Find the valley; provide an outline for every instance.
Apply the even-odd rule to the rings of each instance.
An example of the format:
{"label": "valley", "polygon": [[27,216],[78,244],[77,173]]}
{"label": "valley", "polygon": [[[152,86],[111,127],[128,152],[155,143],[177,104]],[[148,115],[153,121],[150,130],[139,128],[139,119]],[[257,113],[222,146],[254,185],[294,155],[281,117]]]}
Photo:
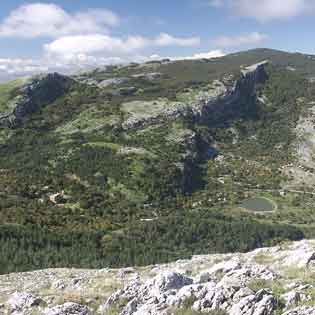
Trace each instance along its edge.
{"label": "valley", "polygon": [[[315,218],[314,189],[315,182],[313,124],[315,57],[266,49],[258,49],[211,59],[172,61],[168,59],[140,64],[134,63],[122,66],[109,66],[71,76],[49,74],[3,84],[0,88],[0,273],[59,267],[96,268],[138,266],[168,262],[202,254],[236,252],[244,252],[283,241],[314,237]],[[243,203],[251,200],[262,202],[265,213],[257,203],[244,207]]]}

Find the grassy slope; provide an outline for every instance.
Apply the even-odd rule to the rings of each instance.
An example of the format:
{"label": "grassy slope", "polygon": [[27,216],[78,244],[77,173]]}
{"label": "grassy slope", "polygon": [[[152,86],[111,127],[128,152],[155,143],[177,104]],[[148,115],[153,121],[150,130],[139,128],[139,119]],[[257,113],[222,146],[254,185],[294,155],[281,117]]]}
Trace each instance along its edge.
{"label": "grassy slope", "polygon": [[0,113],[3,112],[9,111],[11,109],[10,106],[10,100],[15,89],[19,87],[24,84],[27,80],[28,79],[21,78],[23,79],[16,79],[16,80],[0,84]]}

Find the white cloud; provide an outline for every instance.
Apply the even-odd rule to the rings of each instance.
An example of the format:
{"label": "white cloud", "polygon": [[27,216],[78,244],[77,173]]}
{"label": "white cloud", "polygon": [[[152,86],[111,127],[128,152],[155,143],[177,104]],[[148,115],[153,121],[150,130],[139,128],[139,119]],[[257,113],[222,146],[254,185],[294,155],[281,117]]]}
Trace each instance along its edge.
{"label": "white cloud", "polygon": [[57,71],[63,73],[70,73],[85,68],[95,67],[99,65],[116,63],[120,63],[123,61],[119,58],[108,58],[106,61],[105,58],[97,58],[93,56],[81,54],[76,56],[72,59],[65,60],[51,59],[43,57],[39,59],[7,58],[0,58],[0,82],[4,79],[11,79],[15,77],[33,75],[39,73],[44,73]]}
{"label": "white cloud", "polygon": [[234,2],[234,6],[239,14],[241,15],[255,18],[261,21],[288,18],[300,15],[306,13],[308,8],[311,4],[310,1],[304,0],[260,0],[256,1],[250,0],[239,0]]}
{"label": "white cloud", "polygon": [[268,20],[286,19],[306,14],[310,14],[315,12],[315,5],[314,0],[215,0],[211,3],[215,5],[229,8],[232,12],[237,14],[241,16],[253,18],[263,22],[270,21]]}
{"label": "white cloud", "polygon": [[67,73],[84,68],[117,63],[127,63],[133,61],[139,62],[156,59],[157,55],[147,56],[159,48],[172,46],[185,47],[191,47],[198,46],[201,41],[199,37],[186,37],[176,36],[166,33],[162,33],[155,37],[133,36],[115,36],[110,33],[111,28],[119,25],[120,19],[116,14],[109,10],[103,9],[90,9],[83,12],[67,12],[61,7],[53,3],[35,2],[19,6],[0,22],[0,37],[23,38],[33,39],[42,36],[47,42],[43,46],[43,56],[37,59],[0,58],[0,81],[6,73],[18,76],[41,72],[56,71]]}
{"label": "white cloud", "polygon": [[5,58],[0,59],[0,82],[6,79],[12,79],[19,76],[26,76],[40,73],[53,72],[55,71],[68,74],[76,72],[83,69],[90,69],[111,64],[126,64],[132,62],[144,62],[152,60],[159,60],[167,58],[173,60],[185,60],[222,57],[225,54],[220,50],[215,50],[204,53],[197,53],[190,56],[185,56],[181,57],[177,56],[169,57],[161,56],[157,54],[147,55],[143,55],[135,53],[129,54],[122,56],[100,56],[90,55],[86,53],[75,54],[71,56],[56,56],[52,59],[49,55],[39,59]]}
{"label": "white cloud", "polygon": [[186,57],[185,59],[208,59],[222,57],[226,54],[221,50],[214,50],[204,53],[200,53],[194,54],[194,55],[190,57]]}
{"label": "white cloud", "polygon": [[49,70],[49,68],[42,62],[38,60],[29,59],[17,58],[0,58],[0,72],[2,72],[8,74],[24,75],[36,73],[41,72],[45,72]]}
{"label": "white cloud", "polygon": [[12,11],[0,24],[0,36],[5,37],[11,37],[32,38],[42,36],[54,37],[63,36],[71,34],[83,34],[99,32],[105,32],[108,27],[112,27],[119,24],[119,18],[116,14],[109,10],[103,9],[91,9],[84,12],[79,12],[72,14],[68,13],[58,6],[54,4],[33,3],[29,4],[23,5]]}
{"label": "white cloud", "polygon": [[147,47],[170,46],[194,46],[199,44],[201,40],[197,37],[187,38],[174,37],[168,34],[164,33],[153,39],[151,39],[140,36],[131,36],[125,39],[114,37],[107,35],[97,34],[83,35],[65,36],[57,39],[50,43],[45,45],[44,49],[47,54],[52,55],[62,56],[65,58],[71,58],[76,55],[81,54],[102,53],[118,55],[118,56],[141,50]]}
{"label": "white cloud", "polygon": [[[210,59],[215,58],[222,57],[226,54],[221,50],[212,50],[212,51],[201,53],[197,53],[190,56],[178,56],[168,57],[168,59],[175,60],[191,60],[206,59]],[[158,59],[162,59],[162,57],[160,58],[156,58]]]}
{"label": "white cloud", "polygon": [[200,44],[200,39],[199,37],[181,38],[172,36],[166,33],[161,33],[156,39],[155,41],[156,45],[161,46],[168,46],[172,45],[179,46],[195,46]]}
{"label": "white cloud", "polygon": [[[157,54],[154,54],[150,56],[149,59],[154,60],[168,59],[173,60],[189,60],[208,59],[217,58],[225,56],[225,53],[221,50],[210,50],[212,51],[201,53],[196,53],[192,55],[188,56],[173,56],[169,57],[161,56]],[[142,61],[146,61],[148,58],[148,57],[144,57],[146,58]]]}
{"label": "white cloud", "polygon": [[260,44],[265,41],[268,37],[267,35],[259,33],[260,32],[254,32],[249,34],[237,36],[221,36],[212,41],[216,46],[225,48],[230,47],[236,47],[250,45],[256,45]]}
{"label": "white cloud", "polygon": [[19,6],[8,14],[0,23],[0,37],[21,38],[33,39],[38,37],[42,37],[49,40],[43,46],[43,55],[38,59],[22,59],[15,58],[0,59],[0,80],[4,73],[18,75],[31,74],[40,72],[53,71],[67,72],[77,69],[115,63],[125,63],[133,61],[140,62],[153,59],[153,57],[147,57],[147,53],[159,47],[177,46],[182,47],[191,47],[200,45],[200,37],[180,37],[165,33],[162,33],[155,37],[150,38],[142,36],[114,36],[110,33],[111,28],[119,25],[120,19],[114,12],[104,9],[89,9],[85,11],[67,12],[61,7],[53,3],[34,2]]}
{"label": "white cloud", "polygon": [[83,35],[67,36],[59,38],[50,43],[45,45],[44,48],[47,53],[57,55],[61,55],[65,57],[85,53],[107,52],[108,53],[124,53],[129,52],[135,49],[139,49],[144,47],[147,43],[145,39],[140,37],[130,37],[125,41],[119,38],[113,37],[106,35],[96,34],[91,35]]}

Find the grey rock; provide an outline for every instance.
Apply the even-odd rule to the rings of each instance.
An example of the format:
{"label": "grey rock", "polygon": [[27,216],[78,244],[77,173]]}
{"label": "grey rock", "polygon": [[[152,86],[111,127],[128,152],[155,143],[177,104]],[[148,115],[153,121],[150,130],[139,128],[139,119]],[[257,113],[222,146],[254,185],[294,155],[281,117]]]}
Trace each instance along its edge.
{"label": "grey rock", "polygon": [[16,292],[9,298],[8,303],[13,311],[22,311],[28,308],[34,307],[35,306],[39,306],[43,301],[43,300],[29,293],[23,292]]}
{"label": "grey rock", "polygon": [[119,85],[128,81],[129,79],[125,77],[120,77],[118,78],[113,78],[104,80],[98,83],[96,83],[96,85],[102,88],[104,88],[113,85]]}
{"label": "grey rock", "polygon": [[212,278],[211,279],[211,274],[208,272],[204,272],[200,274],[194,279],[194,283],[201,284],[201,283],[205,283],[209,282]]}
{"label": "grey rock", "polygon": [[272,315],[276,307],[276,301],[274,297],[269,292],[264,290],[260,290],[254,295],[250,295],[240,300],[240,302],[236,304],[231,308],[230,313],[232,315]]}
{"label": "grey rock", "polygon": [[244,287],[253,279],[273,280],[277,278],[277,274],[268,268],[264,266],[255,264],[244,264],[239,266],[240,268],[232,270],[224,274],[223,278],[220,280],[220,284],[224,286],[235,286]]}
{"label": "grey rock", "polygon": [[301,300],[301,296],[299,292],[294,290],[292,291],[291,291],[281,295],[280,297],[284,302],[285,300],[285,305],[286,309],[297,306],[298,304]]}
{"label": "grey rock", "polygon": [[58,97],[62,96],[69,87],[74,81],[74,80],[69,77],[55,73],[50,73],[50,74],[38,76],[34,77],[29,83],[20,88],[19,95],[15,100],[15,104],[12,111],[8,113],[0,113],[0,126],[10,126],[19,124],[23,119],[25,117],[37,111],[40,106],[44,106],[55,101]]}
{"label": "grey rock", "polygon": [[87,307],[76,303],[68,302],[61,305],[57,305],[57,306],[51,308],[47,308],[44,310],[44,314],[49,315],[85,315],[89,313],[89,312]]}
{"label": "grey rock", "polygon": [[[214,282],[216,281],[204,279],[205,283],[193,283],[191,279],[177,272],[162,272],[154,278],[143,283],[138,279],[123,289],[116,292],[109,298],[102,309],[106,314],[106,309],[118,301],[126,298],[130,302],[125,306],[120,315],[150,314],[155,315],[161,315],[168,309],[172,307],[182,307],[189,300],[193,309],[199,312],[207,312],[218,309],[229,311],[233,314],[238,315],[271,315],[276,303],[271,291],[262,290],[254,294],[253,291],[240,282],[234,281]],[[235,267],[242,271],[241,266]]]}
{"label": "grey rock", "polygon": [[120,269],[117,275],[117,277],[121,278],[125,278],[127,275],[135,273],[135,269],[131,267],[130,268],[126,268]]}
{"label": "grey rock", "polygon": [[215,275],[218,273],[227,273],[232,271],[239,270],[241,267],[241,263],[237,260],[232,260],[228,261],[224,261],[217,264],[212,267],[208,272],[211,275]]}
{"label": "grey rock", "polygon": [[137,310],[137,306],[138,304],[137,299],[134,299],[129,302],[128,303],[122,312],[121,315],[125,315],[134,314]]}
{"label": "grey rock", "polygon": [[282,314],[283,315],[315,315],[315,306],[301,306],[287,311]]}
{"label": "grey rock", "polygon": [[161,78],[162,77],[162,73],[157,72],[154,72],[150,73],[143,73],[132,75],[132,77],[138,79],[138,78],[140,79],[144,79],[149,81],[153,81]]}
{"label": "grey rock", "polygon": [[247,287],[242,287],[244,288],[240,288],[233,296],[233,302],[236,303],[240,301],[241,299],[247,296],[253,295],[255,293],[252,290]]}
{"label": "grey rock", "polygon": [[176,294],[177,295],[170,295],[167,299],[167,304],[171,306],[179,306],[189,299],[193,300],[196,299],[200,298],[200,293],[204,286],[199,284],[192,284],[194,285],[190,285],[182,287]]}
{"label": "grey rock", "polygon": [[189,285],[193,283],[193,280],[178,273],[174,272],[166,272],[166,273],[159,275],[155,278],[153,282],[155,287],[161,292],[164,292],[173,289],[179,289],[186,285]]}

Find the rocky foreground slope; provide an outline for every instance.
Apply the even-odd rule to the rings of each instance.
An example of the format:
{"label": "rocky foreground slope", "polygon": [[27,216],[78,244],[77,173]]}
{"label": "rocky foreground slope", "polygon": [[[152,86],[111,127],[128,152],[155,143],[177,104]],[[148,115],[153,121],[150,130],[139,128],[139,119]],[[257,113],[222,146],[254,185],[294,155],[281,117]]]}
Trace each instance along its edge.
{"label": "rocky foreground slope", "polygon": [[299,242],[287,243],[271,248],[262,248],[246,254],[220,254],[195,256],[190,260],[183,260],[168,264],[137,268],[90,270],[62,269],[53,269],[5,275],[0,277],[0,314],[10,314],[83,315],[87,314],[122,315],[163,315],[214,314],[245,315],[270,315],[274,314],[293,315],[308,315],[315,314],[315,240],[305,240]]}

